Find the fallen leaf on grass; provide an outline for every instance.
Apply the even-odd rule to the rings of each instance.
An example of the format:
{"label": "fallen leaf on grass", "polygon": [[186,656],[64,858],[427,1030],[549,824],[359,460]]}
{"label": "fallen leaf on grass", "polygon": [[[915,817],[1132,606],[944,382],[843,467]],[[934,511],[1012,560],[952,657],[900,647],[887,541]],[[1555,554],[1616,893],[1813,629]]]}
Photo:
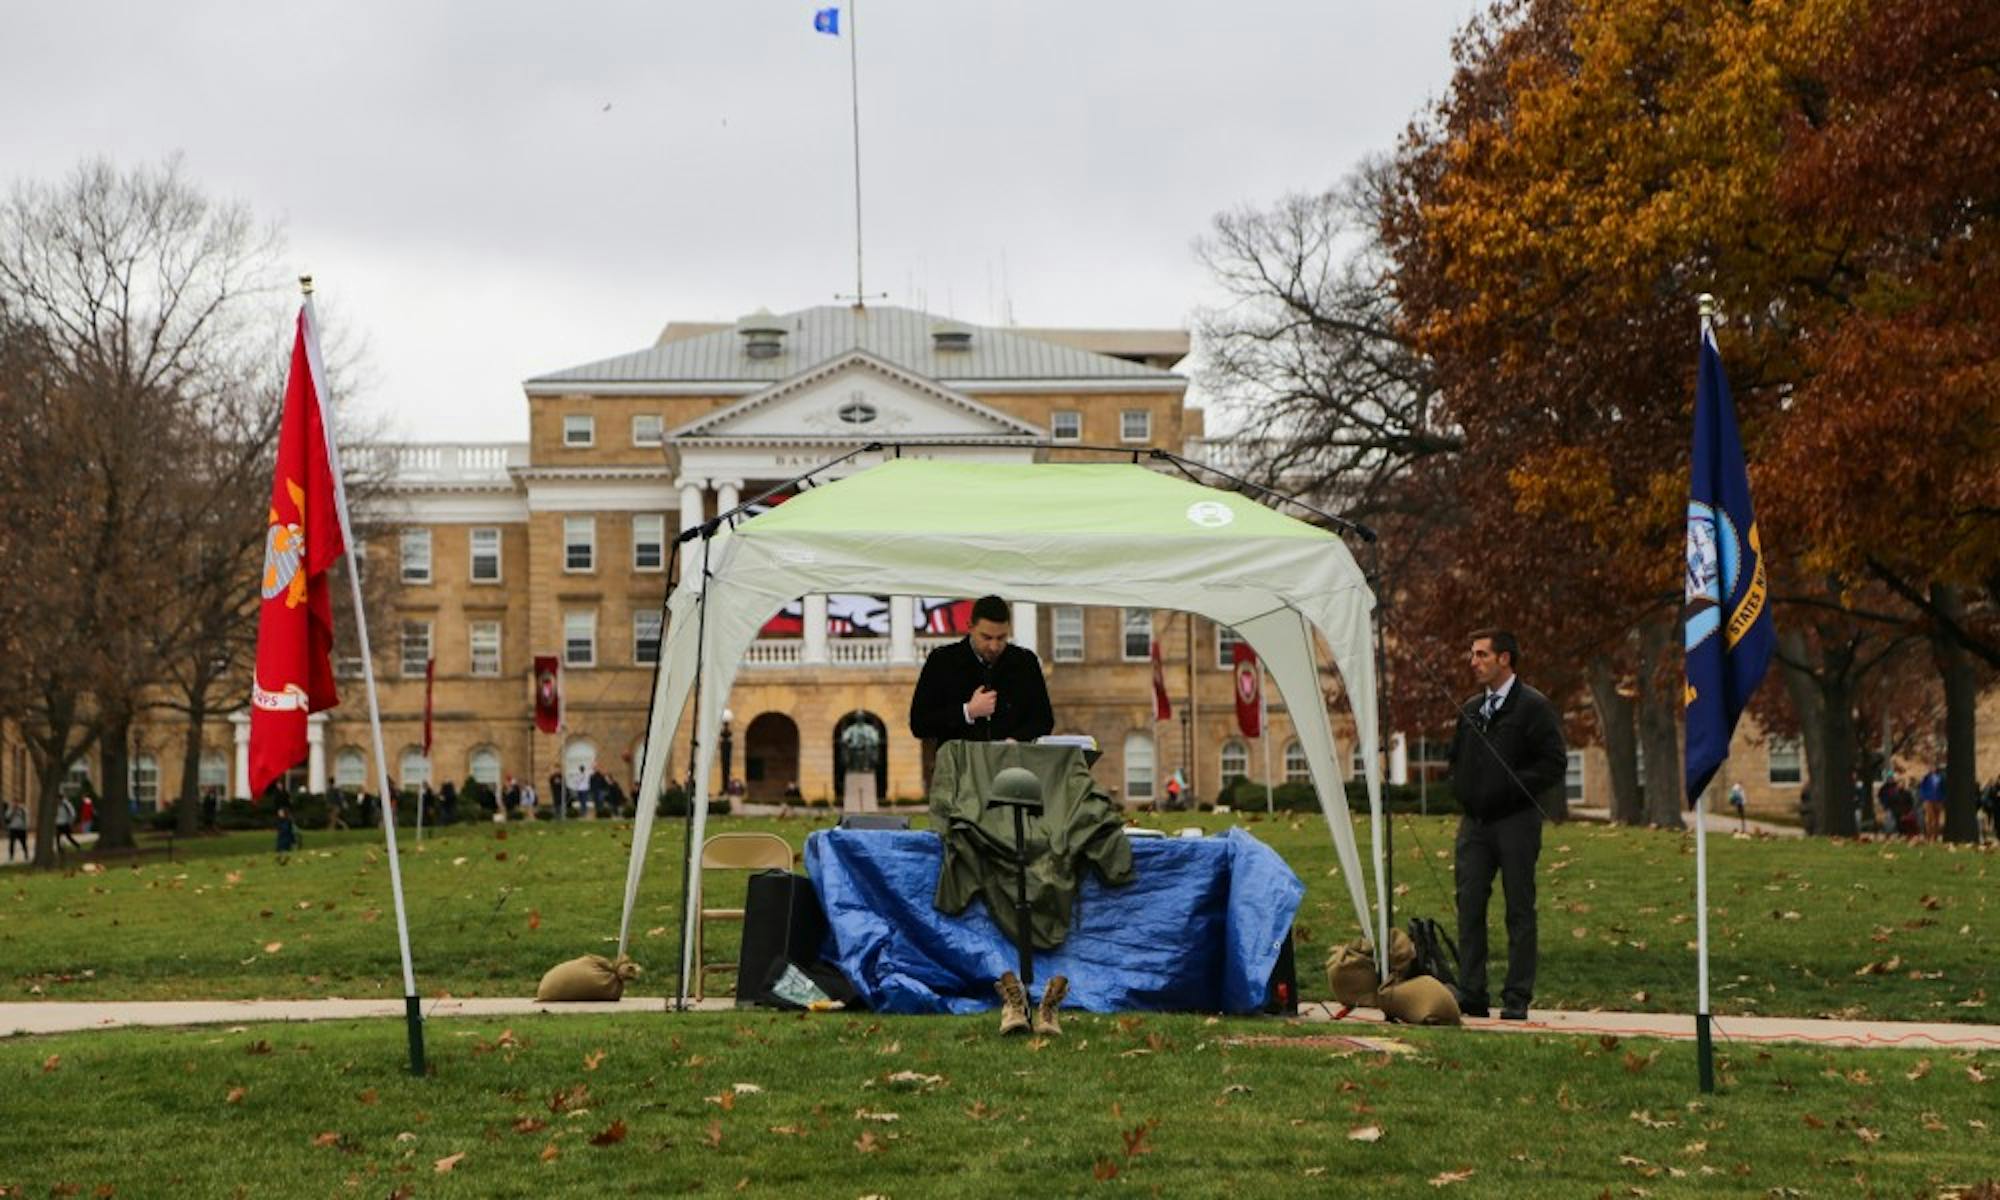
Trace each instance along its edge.
{"label": "fallen leaf on grass", "polygon": [[522,1117],[513,1124],[513,1131],[518,1134],[525,1135],[538,1132],[548,1127],[546,1122],[534,1117]]}
{"label": "fallen leaf on grass", "polygon": [[539,1154],[539,1160],[545,1163],[553,1161],[561,1154],[556,1141],[550,1141]]}
{"label": "fallen leaf on grass", "polygon": [[340,1141],[341,1135],[336,1131],[325,1131],[315,1136],[312,1140],[312,1146],[323,1148],[336,1145]]}
{"label": "fallen leaf on grass", "polygon": [[451,1172],[466,1156],[466,1152],[459,1152],[434,1161],[434,1173],[442,1174]]}
{"label": "fallen leaf on grass", "polygon": [[751,1095],[760,1094],[765,1090],[760,1086],[753,1083],[739,1082],[731,1085],[732,1092],[737,1095]]}
{"label": "fallen leaf on grass", "polygon": [[878,1111],[873,1111],[865,1109],[856,1109],[854,1113],[854,1119],[884,1123],[900,1121],[900,1115],[894,1112]]}
{"label": "fallen leaf on grass", "polygon": [[625,1141],[627,1134],[627,1128],[622,1119],[615,1119],[612,1124],[599,1133],[590,1138],[590,1144],[594,1146],[609,1146]]}
{"label": "fallen leaf on grass", "polygon": [[1428,1183],[1434,1187],[1442,1187],[1463,1182],[1471,1178],[1475,1173],[1474,1169],[1468,1168],[1460,1170],[1443,1172],[1429,1179]]}
{"label": "fallen leaf on grass", "polygon": [[1658,1058],[1661,1052],[1656,1049],[1649,1054],[1642,1056],[1630,1051],[1626,1052],[1623,1058],[1624,1069],[1629,1073],[1636,1074],[1643,1072]]}
{"label": "fallen leaf on grass", "polygon": [[1863,1126],[1857,1126],[1854,1131],[1857,1137],[1863,1142],[1871,1145],[1880,1140],[1882,1135],[1879,1131]]}
{"label": "fallen leaf on grass", "polygon": [[541,915],[538,909],[531,909],[527,915],[527,921],[528,927],[531,931],[538,930],[541,924]]}
{"label": "fallen leaf on grass", "polygon": [[1966,1069],[1966,1073],[1969,1080],[1976,1084],[1983,1084],[1988,1081],[1988,1076],[1976,1066],[1969,1065]]}
{"label": "fallen leaf on grass", "polygon": [[807,1131],[803,1127],[795,1125],[780,1125],[770,1127],[768,1132],[783,1136],[806,1136]]}
{"label": "fallen leaf on grass", "polygon": [[588,1071],[596,1071],[606,1056],[606,1051],[599,1049],[585,1056],[583,1060],[584,1069]]}
{"label": "fallen leaf on grass", "polygon": [[51,1073],[55,1071],[59,1068],[61,1055],[57,1054],[51,1054],[43,1061],[42,1068],[43,1073]]}
{"label": "fallen leaf on grass", "polygon": [[1649,1129],[1660,1129],[1676,1127],[1677,1122],[1672,1119],[1662,1119],[1654,1118],[1650,1112],[1645,1110],[1636,1110],[1628,1114],[1629,1119]]}
{"label": "fallen leaf on grass", "polygon": [[266,954],[275,954],[279,952],[283,949],[284,945],[283,941],[273,941],[265,944],[262,951]]}
{"label": "fallen leaf on grass", "polygon": [[1366,1143],[1373,1143],[1379,1141],[1385,1135],[1382,1127],[1376,1124],[1370,1124],[1351,1128],[1347,1134],[1348,1140]]}
{"label": "fallen leaf on grass", "polygon": [[246,1053],[253,1055],[267,1055],[272,1053],[272,1046],[267,1040],[259,1039],[249,1044],[246,1048]]}
{"label": "fallen leaf on grass", "polygon": [[1903,961],[1899,956],[1893,956],[1886,960],[1878,962],[1870,962],[1853,972],[1857,976],[1883,975],[1893,973],[1902,967]]}
{"label": "fallen leaf on grass", "polygon": [[922,1090],[943,1085],[946,1080],[944,1075],[926,1074],[910,1070],[903,1070],[892,1073],[886,1077],[889,1084],[899,1087],[907,1087]]}
{"label": "fallen leaf on grass", "polygon": [[1809,1128],[1817,1130],[1826,1128],[1825,1122],[1821,1119],[1810,1113],[1803,1114],[1803,1122]]}
{"label": "fallen leaf on grass", "polygon": [[722,1129],[719,1120],[711,1120],[708,1124],[703,1141],[705,1145],[712,1149],[719,1148],[722,1140]]}
{"label": "fallen leaf on grass", "polygon": [[359,1093],[356,1098],[357,1102],[365,1106],[372,1106],[378,1103],[378,1096],[375,1089],[369,1088]]}
{"label": "fallen leaf on grass", "polygon": [[859,1137],[853,1144],[857,1151],[863,1153],[878,1153],[882,1151],[883,1145],[877,1138],[873,1131],[864,1130]]}
{"label": "fallen leaf on grass", "polygon": [[1922,1059],[1911,1070],[1906,1073],[1906,1079],[1913,1082],[1923,1079],[1930,1073],[1932,1065],[1930,1059]]}
{"label": "fallen leaf on grass", "polygon": [[963,1110],[968,1117],[975,1120],[989,1120],[997,1117],[998,1112],[989,1106],[982,1100],[976,1100],[972,1105]]}
{"label": "fallen leaf on grass", "polygon": [[238,1086],[230,1088],[225,1098],[225,1103],[233,1105],[241,1103],[247,1093],[245,1088]]}
{"label": "fallen leaf on grass", "polygon": [[1099,1158],[1093,1165],[1092,1173],[1094,1181],[1107,1182],[1116,1178],[1119,1173],[1119,1165],[1108,1158]]}

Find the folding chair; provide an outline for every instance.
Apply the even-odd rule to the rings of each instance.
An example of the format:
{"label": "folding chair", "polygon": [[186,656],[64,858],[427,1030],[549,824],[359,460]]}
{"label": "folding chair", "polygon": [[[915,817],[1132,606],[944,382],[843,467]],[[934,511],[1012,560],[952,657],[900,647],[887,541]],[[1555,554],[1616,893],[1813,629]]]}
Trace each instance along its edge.
{"label": "folding chair", "polygon": [[[706,874],[712,870],[752,871],[774,869],[790,872],[794,862],[792,849],[783,838],[767,833],[723,833],[710,837],[704,842],[700,862],[703,895],[707,895]],[[746,913],[743,908],[703,908],[699,909],[695,937],[693,999],[703,998],[705,977],[710,971],[731,972],[736,970],[736,963],[703,963],[704,929],[709,920],[742,922]]]}

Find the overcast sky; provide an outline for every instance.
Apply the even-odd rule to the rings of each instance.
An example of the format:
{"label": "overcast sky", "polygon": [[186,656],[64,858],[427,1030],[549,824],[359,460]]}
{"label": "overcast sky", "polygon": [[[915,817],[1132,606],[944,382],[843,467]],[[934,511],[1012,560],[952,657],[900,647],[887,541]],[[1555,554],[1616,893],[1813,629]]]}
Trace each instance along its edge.
{"label": "overcast sky", "polygon": [[[396,434],[425,440],[525,438],[523,378],[649,345],[666,320],[730,320],[761,305],[779,311],[828,302],[855,286],[847,41],[813,32],[814,0],[656,0],[644,4],[347,0],[340,4],[15,0],[0,46],[0,173],[53,181],[89,155],[132,166],[181,152],[189,180],[285,226],[290,267],[316,275],[323,306],[364,338],[369,381],[357,402],[387,416]],[[1448,81],[1450,40],[1476,0],[1235,0],[1231,3],[862,0],[858,17],[867,290],[967,321],[1031,325],[1180,326],[1215,295],[1190,247],[1217,211],[1330,185],[1362,156],[1391,149],[1407,120]]]}

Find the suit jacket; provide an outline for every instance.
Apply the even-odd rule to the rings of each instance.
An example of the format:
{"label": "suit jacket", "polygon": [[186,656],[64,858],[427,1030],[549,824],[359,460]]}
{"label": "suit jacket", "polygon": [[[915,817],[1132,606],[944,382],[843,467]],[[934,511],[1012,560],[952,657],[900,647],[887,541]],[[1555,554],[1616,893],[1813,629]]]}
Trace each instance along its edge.
{"label": "suit jacket", "polygon": [[[986,741],[1030,741],[1053,732],[1053,714],[1038,658],[1033,652],[1010,643],[990,668],[980,661],[966,638],[931,651],[926,660],[910,704],[909,725],[914,736],[943,742],[958,739]],[[993,688],[999,697],[992,717],[967,723],[962,708],[982,684]]]}
{"label": "suit jacket", "polygon": [[1500,708],[1488,722],[1479,715],[1486,698],[1484,690],[1461,705],[1449,757],[1455,796],[1466,815],[1482,820],[1493,820],[1539,805],[1542,797],[1564,782],[1567,769],[1567,754],[1559,719],[1549,699],[1517,677]]}

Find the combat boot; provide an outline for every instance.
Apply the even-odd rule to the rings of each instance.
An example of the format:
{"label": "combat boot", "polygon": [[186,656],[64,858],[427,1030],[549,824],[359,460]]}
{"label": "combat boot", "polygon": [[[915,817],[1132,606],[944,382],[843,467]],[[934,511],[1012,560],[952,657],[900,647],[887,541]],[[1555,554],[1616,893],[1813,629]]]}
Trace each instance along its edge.
{"label": "combat boot", "polygon": [[1059,1007],[1067,992],[1067,978],[1062,975],[1054,975],[1046,986],[1034,1015],[1033,1030],[1037,1036],[1045,1037],[1060,1036]]}
{"label": "combat boot", "polygon": [[1008,970],[996,982],[996,989],[1002,1000],[1002,1012],[999,1032],[1004,1036],[1027,1031],[1030,1027],[1026,994],[1016,974]]}

